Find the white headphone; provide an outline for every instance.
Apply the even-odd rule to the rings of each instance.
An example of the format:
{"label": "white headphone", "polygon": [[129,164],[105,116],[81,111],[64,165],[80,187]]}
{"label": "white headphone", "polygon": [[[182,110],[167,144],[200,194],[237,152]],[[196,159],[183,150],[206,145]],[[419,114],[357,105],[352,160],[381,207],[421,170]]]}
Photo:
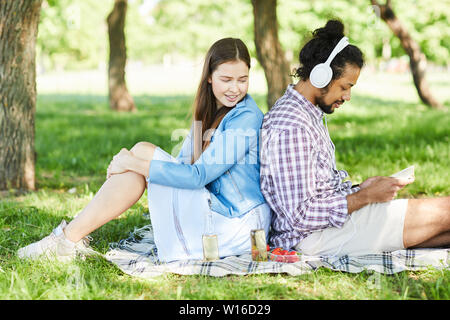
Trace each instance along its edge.
{"label": "white headphone", "polygon": [[323,63],[317,64],[312,70],[310,74],[309,80],[313,86],[318,88],[322,88],[329,84],[332,78],[333,73],[330,65],[332,61],[338,53],[344,49],[349,43],[348,38],[344,36],[338,43],[333,50],[327,60]]}

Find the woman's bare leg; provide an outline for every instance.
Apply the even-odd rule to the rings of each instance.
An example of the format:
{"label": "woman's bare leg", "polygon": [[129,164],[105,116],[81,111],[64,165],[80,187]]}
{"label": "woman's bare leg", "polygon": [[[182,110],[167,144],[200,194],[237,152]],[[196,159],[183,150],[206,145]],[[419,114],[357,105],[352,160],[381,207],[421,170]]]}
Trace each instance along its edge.
{"label": "woman's bare leg", "polygon": [[[102,186],[88,205],[68,224],[64,230],[67,239],[76,242],[126,211],[140,199],[146,188],[146,182],[145,177],[134,172],[129,171],[124,173],[112,175]],[[133,147],[130,151],[136,156],[145,159],[152,159],[155,146],[149,143],[141,142]]]}
{"label": "woman's bare leg", "polygon": [[88,234],[97,229],[118,216],[127,210],[139,200],[145,190],[145,181],[141,175],[133,172],[125,172],[125,173],[113,175],[106,181],[86,207],[68,224],[64,230],[67,239],[77,242]]}

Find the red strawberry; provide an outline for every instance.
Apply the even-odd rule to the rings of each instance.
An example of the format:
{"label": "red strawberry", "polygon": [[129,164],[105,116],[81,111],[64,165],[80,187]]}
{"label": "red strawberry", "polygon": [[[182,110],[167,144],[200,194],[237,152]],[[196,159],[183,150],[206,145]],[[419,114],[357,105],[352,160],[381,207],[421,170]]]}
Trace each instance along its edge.
{"label": "red strawberry", "polygon": [[281,252],[281,248],[278,247],[276,248],[272,251],[272,254],[277,255],[279,255]]}

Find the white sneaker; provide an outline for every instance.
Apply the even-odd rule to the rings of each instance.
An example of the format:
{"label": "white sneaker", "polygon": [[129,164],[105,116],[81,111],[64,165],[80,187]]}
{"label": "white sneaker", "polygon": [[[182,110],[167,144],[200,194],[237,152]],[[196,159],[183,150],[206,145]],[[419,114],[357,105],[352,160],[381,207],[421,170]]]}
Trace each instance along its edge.
{"label": "white sneaker", "polygon": [[43,257],[43,256],[52,259],[56,259],[64,262],[73,260],[77,256],[84,257],[88,255],[100,254],[89,247],[90,237],[86,237],[75,243],[66,238],[63,229],[68,225],[64,219],[58,227],[53,230],[51,234],[41,240],[19,249],[17,253],[18,257],[23,259],[27,258],[32,259],[37,259]]}

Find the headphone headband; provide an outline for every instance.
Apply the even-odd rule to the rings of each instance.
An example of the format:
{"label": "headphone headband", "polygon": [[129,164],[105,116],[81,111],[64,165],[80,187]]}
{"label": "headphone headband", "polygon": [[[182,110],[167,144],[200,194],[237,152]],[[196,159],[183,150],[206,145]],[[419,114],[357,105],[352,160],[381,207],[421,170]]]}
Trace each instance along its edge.
{"label": "headphone headband", "polygon": [[332,61],[338,53],[342,51],[349,43],[349,42],[348,38],[344,36],[337,44],[329,56],[325,63],[325,64],[330,65]]}

